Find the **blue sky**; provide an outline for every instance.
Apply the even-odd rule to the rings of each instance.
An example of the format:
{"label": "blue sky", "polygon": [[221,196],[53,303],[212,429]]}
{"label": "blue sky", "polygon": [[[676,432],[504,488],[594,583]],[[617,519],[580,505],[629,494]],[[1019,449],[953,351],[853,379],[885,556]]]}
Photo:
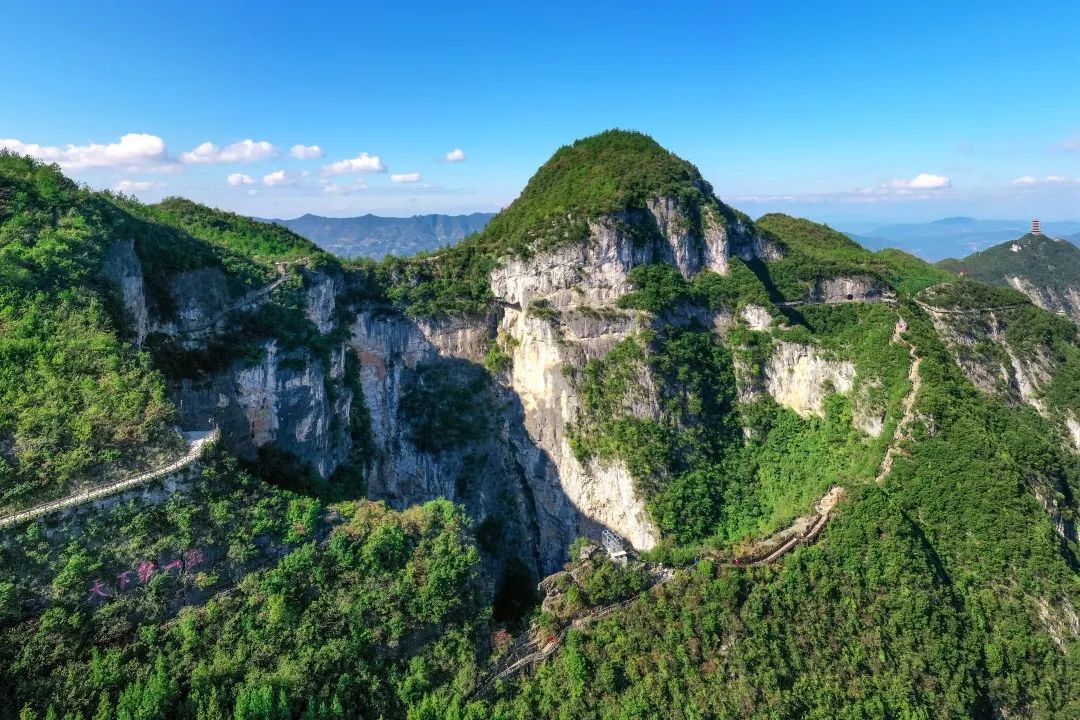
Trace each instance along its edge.
{"label": "blue sky", "polygon": [[[513,199],[538,165],[563,143],[611,127],[638,128],[697,165],[724,200],[754,215],[775,209],[847,226],[968,214],[983,217],[1080,218],[1080,43],[1080,3],[931,2],[877,3],[737,2],[353,3],[344,8],[325,3],[161,3],[20,3],[3,11],[9,31],[0,47],[0,143],[61,162],[69,174],[96,187],[124,188],[149,201],[175,193],[225,208],[262,216],[393,214],[494,210]],[[464,160],[448,163],[447,154],[459,149]]]}

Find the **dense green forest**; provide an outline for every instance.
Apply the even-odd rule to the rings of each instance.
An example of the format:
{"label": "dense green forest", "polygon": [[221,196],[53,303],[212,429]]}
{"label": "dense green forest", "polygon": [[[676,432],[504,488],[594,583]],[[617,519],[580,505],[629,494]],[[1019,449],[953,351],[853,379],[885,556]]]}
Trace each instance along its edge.
{"label": "dense green forest", "polygon": [[219,267],[235,297],[267,283],[278,274],[274,262],[302,262],[311,268],[337,266],[337,261],[288,230],[173,198],[151,207],[121,196],[79,188],[53,167],[0,151],[0,377],[0,508],[20,507],[61,494],[78,485],[153,465],[181,450],[174,411],[166,396],[163,374],[187,374],[251,355],[243,337],[278,336],[287,347],[316,347],[321,339],[296,309],[296,297],[283,288],[280,301],[247,318],[229,344],[195,355],[153,337],[143,353],[127,342],[130,329],[116,285],[102,271],[107,256],[117,243],[131,241],[141,264],[152,312],[166,316],[172,311],[168,280],[180,271]]}
{"label": "dense green forest", "polygon": [[703,560],[678,580],[585,631],[571,633],[556,659],[543,664],[535,676],[502,686],[496,699],[471,709],[474,717],[695,718],[699,717],[946,718],[990,717],[1002,709],[1025,717],[1062,718],[1080,714],[1080,658],[1072,641],[1058,648],[1053,638],[1072,637],[1063,625],[1078,600],[1072,543],[1065,549],[1027,486],[1033,476],[1049,478],[1072,497],[1080,487],[1080,464],[1060,446],[1034,411],[1011,409],[978,393],[956,368],[926,318],[910,307],[910,337],[922,357],[923,385],[917,408],[922,419],[884,485],[862,484],[816,545],[797,551],[779,567],[740,570]]}
{"label": "dense green forest", "polygon": [[[51,166],[0,153],[0,509],[6,510],[157,463],[183,451],[168,383],[195,382],[228,366],[256,363],[268,339],[292,362],[337,370],[356,404],[333,431],[353,440],[340,471],[325,478],[270,443],[245,463],[218,445],[174,482],[0,531],[0,720],[190,720],[577,718],[1080,718],[1080,548],[1075,540],[1080,460],[1068,441],[1066,419],[1080,410],[1080,336],[1074,323],[1039,309],[1010,288],[965,279],[899,251],[870,252],[827,226],[774,213],[754,222],[721,204],[695,168],[639,133],[612,131],[561,148],[487,229],[438,254],[341,264],[285,229],[175,198],[153,205],[76,186]],[[374,450],[372,423],[401,422],[397,446],[415,446],[417,476],[440,456],[486,439],[526,443],[532,436],[515,432],[515,343],[502,323],[512,311],[570,356],[568,331],[593,331],[601,340],[553,371],[574,407],[564,437],[580,463],[621,464],[658,533],[657,546],[621,566],[575,542],[554,603],[536,604],[529,569],[506,571],[522,592],[507,595],[501,518],[478,519],[446,497],[406,507],[363,499]],[[571,320],[545,296],[508,309],[496,302],[488,275],[508,258],[525,259],[589,238],[589,223],[618,221],[630,237],[659,237],[647,207],[656,198],[675,199],[697,239],[707,212],[726,227],[736,222],[774,251],[687,276],[669,262],[638,263],[609,305],[574,307]],[[120,291],[102,269],[118,241],[133,243],[155,318],[170,315],[169,279],[194,269],[221,272],[233,299],[282,279],[264,305],[236,309],[202,347],[158,331],[136,347]],[[835,485],[846,491],[820,535],[772,564],[749,565],[750,548],[783,532]],[[1010,353],[1045,371],[1029,405],[977,387],[964,361],[986,357],[1010,363]],[[328,330],[317,325],[305,307],[308,277],[319,270],[334,274],[339,293]],[[475,331],[479,357],[446,364],[407,333],[420,327],[466,343]],[[405,339],[385,358],[348,344],[348,326],[360,318]],[[825,379],[815,407],[781,403],[770,384],[797,372]],[[814,302],[823,281],[854,278],[882,289],[877,302]],[[365,400],[362,380],[401,384],[400,418]],[[531,637],[544,656],[487,685],[488,673]],[[520,502],[539,515],[543,500],[522,487]],[[467,462],[445,487],[473,484]]]}
{"label": "dense green forest", "polygon": [[[323,509],[317,501],[260,483],[223,456],[204,469],[192,493],[173,495],[166,504],[150,507],[133,501],[90,516],[70,536],[43,534],[41,525],[31,524],[0,552],[0,623],[18,615],[18,599],[40,598],[49,608],[36,618],[5,628],[0,658],[5,683],[0,695],[0,717],[14,717],[25,707],[40,708],[41,717],[88,718],[324,718],[403,716],[407,706],[429,694],[467,686],[475,672],[474,648],[481,642],[487,614],[469,522],[452,504],[440,500],[399,514],[366,500]],[[31,584],[29,578],[54,577],[43,587]]]}
{"label": "dense green forest", "polygon": [[120,336],[116,302],[97,273],[109,244],[115,241],[113,221],[118,212],[109,199],[83,191],[53,169],[20,157],[0,153],[0,338],[0,470],[0,507],[11,507],[61,491],[102,463],[139,460],[139,456],[164,452],[179,440],[168,433],[174,413],[166,398],[163,381],[145,356],[134,351]]}

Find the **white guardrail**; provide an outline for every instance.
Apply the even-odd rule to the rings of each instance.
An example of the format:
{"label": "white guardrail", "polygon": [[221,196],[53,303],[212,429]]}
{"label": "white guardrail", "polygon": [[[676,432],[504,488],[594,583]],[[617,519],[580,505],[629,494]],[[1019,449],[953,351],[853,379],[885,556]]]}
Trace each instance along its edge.
{"label": "white guardrail", "polygon": [[95,486],[71,495],[43,503],[21,511],[0,517],[0,528],[10,527],[60,510],[80,505],[104,497],[110,496],[174,473],[186,467],[199,458],[204,447],[219,439],[220,431],[216,429],[212,431],[190,432],[184,434],[190,443],[188,452],[180,458],[158,468],[107,484]]}

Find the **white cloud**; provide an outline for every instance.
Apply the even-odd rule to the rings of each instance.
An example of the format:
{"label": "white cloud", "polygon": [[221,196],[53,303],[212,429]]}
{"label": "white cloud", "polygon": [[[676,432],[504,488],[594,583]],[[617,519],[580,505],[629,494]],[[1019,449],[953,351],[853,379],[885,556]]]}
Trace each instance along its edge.
{"label": "white cloud", "polygon": [[252,188],[248,190],[248,195],[253,196],[257,196],[259,192],[256,188]]}
{"label": "white cloud", "polygon": [[882,185],[884,187],[901,190],[921,190],[942,189],[951,187],[951,181],[949,177],[930,173],[921,173],[910,179],[897,179],[891,180]]}
{"label": "white cloud", "polygon": [[411,172],[413,173],[392,174],[390,177],[391,182],[396,183],[413,183],[418,182],[422,179],[420,172]]}
{"label": "white cloud", "polygon": [[1080,136],[1075,138],[1068,138],[1062,141],[1058,144],[1058,148],[1067,152],[1080,151]]}
{"label": "white cloud", "polygon": [[445,161],[449,163],[454,163],[461,162],[466,160],[466,156],[464,152],[461,148],[456,148],[445,154]]}
{"label": "white cloud", "polygon": [[370,155],[366,152],[362,152],[354,158],[342,160],[323,166],[323,175],[336,175],[353,172],[364,172],[383,173],[388,170],[379,157]]}
{"label": "white cloud", "polygon": [[278,170],[263,176],[263,184],[267,186],[279,186],[294,185],[298,183],[302,177],[307,177],[307,172],[298,172],[283,170]]}
{"label": "white cloud", "polygon": [[255,183],[255,180],[249,175],[237,172],[227,175],[227,181],[230,186],[251,185]]}
{"label": "white cloud", "polygon": [[1072,185],[1080,183],[1080,181],[1066,176],[1054,175],[1045,176],[1041,179],[1028,175],[1014,179],[1011,183],[1015,186],[1024,187],[1030,187],[1038,185]]}
{"label": "white cloud", "polygon": [[114,188],[115,191],[127,194],[161,189],[165,187],[165,183],[152,181],[137,181],[124,179],[118,182]]}
{"label": "white cloud", "polygon": [[62,148],[57,146],[44,146],[13,139],[0,139],[0,147],[20,154],[29,155],[46,162],[56,163],[66,170],[76,170],[107,167],[138,167],[169,163],[165,141],[161,137],[143,133],[130,133],[122,136],[118,142],[105,144],[92,143],[80,146],[69,144]]}
{"label": "white cloud", "polygon": [[336,196],[345,195],[366,190],[367,188],[366,184],[362,178],[357,178],[351,183],[347,185],[341,185],[331,180],[325,178],[321,178],[317,181],[321,186],[324,194]]}
{"label": "white cloud", "polygon": [[249,138],[220,148],[212,142],[205,142],[188,152],[182,153],[180,157],[181,161],[186,164],[199,164],[245,162],[253,162],[270,158],[277,156],[278,152],[276,147],[267,141],[254,141]]}
{"label": "white cloud", "polygon": [[893,179],[882,182],[876,186],[857,188],[853,194],[868,199],[895,196],[914,197],[921,198],[928,197],[938,191],[952,188],[950,177],[929,173],[920,173],[909,179]]}
{"label": "white cloud", "polygon": [[320,158],[325,155],[319,145],[314,145],[306,146],[302,144],[297,144],[292,146],[290,151],[290,155],[299,159],[311,159]]}

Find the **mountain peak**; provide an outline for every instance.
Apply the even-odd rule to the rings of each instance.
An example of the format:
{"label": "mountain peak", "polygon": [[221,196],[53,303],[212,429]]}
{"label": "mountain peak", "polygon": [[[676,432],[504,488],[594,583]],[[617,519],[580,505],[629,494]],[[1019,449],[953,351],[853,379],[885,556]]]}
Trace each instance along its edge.
{"label": "mountain peak", "polygon": [[588,220],[628,208],[643,208],[650,198],[675,196],[686,202],[715,202],[711,188],[694,165],[665,149],[651,137],[641,132],[614,129],[581,139],[560,148],[532,177],[519,197],[493,219],[483,233],[484,239],[508,249],[525,250],[538,242],[550,242],[552,238],[576,236]]}

